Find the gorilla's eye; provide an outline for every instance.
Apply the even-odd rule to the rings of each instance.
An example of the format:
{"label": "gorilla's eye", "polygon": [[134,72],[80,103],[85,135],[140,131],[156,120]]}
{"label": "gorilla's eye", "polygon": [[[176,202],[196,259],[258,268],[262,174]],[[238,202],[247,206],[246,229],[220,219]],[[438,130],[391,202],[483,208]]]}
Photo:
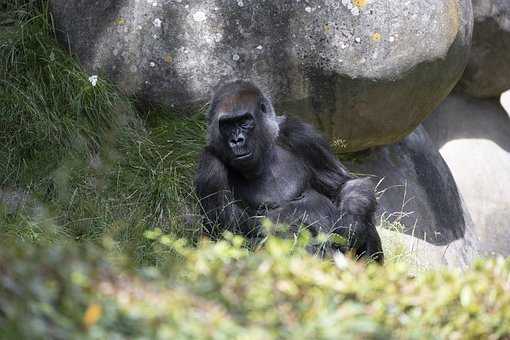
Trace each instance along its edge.
{"label": "gorilla's eye", "polygon": [[247,129],[253,127],[253,122],[254,124],[253,117],[250,113],[246,113],[241,119],[240,124],[242,128]]}
{"label": "gorilla's eye", "polygon": [[266,105],[265,104],[261,104],[260,108],[263,113],[267,113]]}

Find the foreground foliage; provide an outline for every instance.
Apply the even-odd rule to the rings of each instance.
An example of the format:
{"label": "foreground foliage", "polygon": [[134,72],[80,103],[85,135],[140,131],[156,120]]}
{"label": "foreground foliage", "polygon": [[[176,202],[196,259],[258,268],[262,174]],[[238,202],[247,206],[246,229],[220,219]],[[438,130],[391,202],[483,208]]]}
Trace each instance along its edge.
{"label": "foreground foliage", "polygon": [[414,277],[409,275],[404,264],[391,264],[385,267],[355,263],[339,255],[334,261],[323,261],[306,253],[298,242],[270,237],[255,253],[245,249],[241,238],[229,235],[221,242],[203,241],[196,249],[162,234],[152,241],[182,257],[177,263],[170,261],[164,271],[151,267],[120,273],[104,256],[104,250],[73,244],[50,247],[12,246],[0,253],[0,327],[7,338],[86,338],[237,339],[287,339],[389,338],[446,338],[451,339],[506,338],[510,337],[510,260],[496,259],[480,262],[466,272],[447,270],[421,273]]}

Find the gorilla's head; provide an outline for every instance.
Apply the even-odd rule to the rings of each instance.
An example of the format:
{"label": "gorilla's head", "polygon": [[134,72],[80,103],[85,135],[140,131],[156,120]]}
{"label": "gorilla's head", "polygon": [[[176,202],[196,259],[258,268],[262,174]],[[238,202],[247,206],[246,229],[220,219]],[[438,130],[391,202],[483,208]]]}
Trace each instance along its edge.
{"label": "gorilla's head", "polygon": [[208,144],[225,163],[241,173],[250,173],[260,168],[262,160],[266,159],[265,155],[272,145],[278,134],[278,123],[271,103],[256,86],[249,82],[243,81],[235,81],[220,86],[213,97],[210,110],[208,114]]}

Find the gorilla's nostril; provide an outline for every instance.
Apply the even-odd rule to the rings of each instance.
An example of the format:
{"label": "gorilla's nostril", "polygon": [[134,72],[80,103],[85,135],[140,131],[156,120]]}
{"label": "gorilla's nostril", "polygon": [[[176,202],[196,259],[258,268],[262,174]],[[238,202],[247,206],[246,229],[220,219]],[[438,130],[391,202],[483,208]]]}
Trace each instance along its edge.
{"label": "gorilla's nostril", "polygon": [[245,140],[243,137],[239,137],[231,139],[230,144],[233,146],[238,146],[243,144]]}

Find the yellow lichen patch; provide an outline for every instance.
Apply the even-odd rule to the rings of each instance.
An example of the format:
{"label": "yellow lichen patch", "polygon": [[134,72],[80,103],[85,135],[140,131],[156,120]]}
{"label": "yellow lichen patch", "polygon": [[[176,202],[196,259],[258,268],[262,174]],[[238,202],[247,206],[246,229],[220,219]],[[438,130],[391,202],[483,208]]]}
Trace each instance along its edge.
{"label": "yellow lichen patch", "polygon": [[88,328],[92,326],[97,323],[97,322],[100,318],[102,314],[102,307],[99,305],[94,303],[94,304],[89,305],[83,317],[83,323],[86,328]]}
{"label": "yellow lichen patch", "polygon": [[344,151],[347,147],[348,146],[348,142],[344,139],[342,138],[338,138],[334,140],[333,139],[332,145],[334,150],[338,152]]}
{"label": "yellow lichen patch", "polygon": [[353,5],[357,6],[359,8],[364,8],[367,4],[367,0],[352,0]]}
{"label": "yellow lichen patch", "polygon": [[173,59],[171,55],[170,54],[166,54],[163,59],[164,59],[165,63],[169,64],[172,63]]}
{"label": "yellow lichen patch", "polygon": [[380,41],[382,37],[380,33],[376,32],[375,32],[371,35],[371,39],[376,42],[379,42]]}
{"label": "yellow lichen patch", "polygon": [[115,24],[120,26],[125,24],[126,22],[127,21],[123,18],[118,18],[115,20]]}
{"label": "yellow lichen patch", "polygon": [[450,44],[453,43],[453,42],[457,35],[459,31],[460,27],[460,16],[459,18],[460,13],[459,6],[457,0],[450,0],[447,5],[448,5],[448,16],[450,20],[448,35],[449,35]]}

